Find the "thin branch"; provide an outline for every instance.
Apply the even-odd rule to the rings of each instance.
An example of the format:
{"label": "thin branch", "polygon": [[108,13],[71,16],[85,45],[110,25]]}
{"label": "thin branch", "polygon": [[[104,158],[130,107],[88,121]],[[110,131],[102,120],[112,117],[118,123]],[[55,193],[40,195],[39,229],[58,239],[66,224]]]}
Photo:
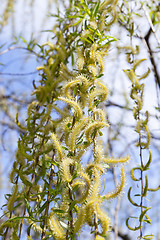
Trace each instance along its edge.
{"label": "thin branch", "polygon": [[[130,236],[127,234],[122,233],[119,229],[118,232],[118,237],[119,237],[124,240],[131,240]],[[113,228],[112,226],[112,231],[115,232],[114,226]]]}
{"label": "thin branch", "polygon": [[36,99],[32,99],[31,101],[31,99],[28,101],[24,99],[19,99],[14,95],[2,95],[1,97],[0,95],[0,100],[10,100],[16,102],[20,104],[24,104],[23,105],[25,104],[28,105],[29,104]]}
{"label": "thin branch", "polygon": [[20,47],[22,46],[16,47],[18,46],[11,46],[13,47],[8,47],[8,48],[0,52],[0,55],[2,55],[10,51],[18,49],[29,51],[31,53],[32,53],[38,57],[43,58],[40,56],[34,51],[33,50],[26,47]]}
{"label": "thin branch", "polygon": [[152,65],[155,78],[155,80],[159,87],[160,89],[160,78],[156,64],[156,62],[155,62],[153,54],[149,41],[150,36],[152,32],[152,31],[151,27],[148,32],[144,38],[146,44],[148,48],[149,57]]}
{"label": "thin branch", "polygon": [[23,76],[35,74],[38,72],[37,70],[32,72],[26,73],[6,73],[0,72],[0,75],[15,76]]}
{"label": "thin branch", "polygon": [[149,14],[145,6],[143,4],[143,9],[145,13],[147,19],[150,26],[151,31],[152,31],[159,45],[160,45],[160,40],[159,40],[154,27],[149,15]]}

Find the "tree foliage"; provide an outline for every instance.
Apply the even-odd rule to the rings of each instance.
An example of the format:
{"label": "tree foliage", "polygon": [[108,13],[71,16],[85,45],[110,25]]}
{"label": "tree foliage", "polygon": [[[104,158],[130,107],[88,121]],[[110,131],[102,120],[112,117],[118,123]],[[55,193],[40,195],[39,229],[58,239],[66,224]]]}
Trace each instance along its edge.
{"label": "tree foliage", "polygon": [[[67,2],[59,2],[63,7],[63,14],[58,7],[57,14],[51,16],[57,19],[54,28],[50,31],[51,39],[42,44],[38,44],[35,40],[28,42],[21,38],[27,46],[27,50],[35,54],[42,64],[37,68],[40,78],[39,83],[33,82],[34,89],[32,93],[33,99],[28,106],[27,117],[24,125],[17,114],[16,123],[20,133],[15,159],[9,178],[12,185],[12,193],[6,195],[7,202],[4,206],[4,212],[0,229],[0,233],[3,239],[20,239],[24,238],[33,239],[79,239],[85,226],[89,226],[89,237],[94,236],[94,240],[111,239],[109,234],[113,229],[116,240],[118,236],[125,240],[125,235],[118,231],[117,220],[118,205],[126,182],[125,172],[130,160],[132,185],[128,190],[128,200],[137,209],[136,216],[129,213],[126,219],[126,224],[129,230],[138,232],[137,239],[153,239],[153,234],[143,231],[152,224],[148,213],[151,207],[147,202],[147,195],[159,190],[159,186],[153,187],[150,179],[150,168],[152,161],[151,140],[155,138],[149,128],[149,122],[150,118],[149,109],[144,108],[145,96],[145,83],[152,72],[158,89],[160,84],[156,61],[150,43],[150,36],[153,35],[159,49],[159,41],[156,29],[159,23],[159,3],[135,1],[133,11],[132,2],[112,0],[105,1],[71,0]],[[114,124],[112,120],[113,112],[107,113],[106,109],[111,106],[120,108],[125,111],[133,113],[134,130],[136,134],[136,151],[140,154],[137,158],[138,165],[134,166],[126,148],[122,149],[122,154],[117,154],[113,150],[114,143],[121,143],[121,135],[124,131],[121,120],[117,130],[113,129]],[[112,52],[117,56],[126,55],[126,63],[123,59],[123,70],[130,87],[128,97],[124,96],[125,105],[115,104],[110,100],[106,100],[115,94],[116,88],[109,89],[105,83],[105,77],[110,78],[105,73],[105,62]],[[109,200],[118,197],[118,202],[115,213],[115,223],[112,228],[110,212],[105,210]],[[148,20],[149,29],[146,35],[142,36],[139,27],[139,18]],[[105,181],[112,172],[114,177],[112,184],[116,189],[110,188],[111,182]],[[143,56],[142,42],[144,42],[149,56]],[[121,29],[123,36],[114,33],[116,29]],[[3,24],[7,21],[5,9],[3,16]],[[123,44],[124,34],[129,42]],[[134,188],[136,201],[131,196]],[[135,181],[138,185],[138,189],[133,186]],[[136,224],[129,222],[136,218]],[[39,47],[39,52],[34,51],[35,47]],[[116,165],[120,168],[117,175]],[[107,141],[104,133],[108,132]],[[144,160],[144,153],[149,160]],[[132,108],[128,105],[132,101]],[[139,40],[137,45],[135,39]],[[108,81],[108,85],[113,86]]]}

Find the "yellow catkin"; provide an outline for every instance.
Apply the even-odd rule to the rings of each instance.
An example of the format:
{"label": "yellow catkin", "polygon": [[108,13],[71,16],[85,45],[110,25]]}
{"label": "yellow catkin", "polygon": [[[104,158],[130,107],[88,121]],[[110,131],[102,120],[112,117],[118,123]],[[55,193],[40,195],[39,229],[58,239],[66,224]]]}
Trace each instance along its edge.
{"label": "yellow catkin", "polygon": [[72,189],[77,186],[84,187],[85,185],[85,183],[83,181],[79,180],[76,179],[74,182],[73,181],[71,187],[72,185]]}
{"label": "yellow catkin", "polygon": [[91,188],[90,193],[91,191],[90,196],[90,200],[97,201],[95,200],[99,197],[98,196],[100,189],[101,184],[100,177],[101,176],[97,169],[94,167],[94,182]]}
{"label": "yellow catkin", "polygon": [[17,197],[18,189],[18,185],[16,185],[13,187],[13,191],[12,194],[9,199],[7,205],[9,213],[10,212],[12,212],[13,211],[14,203]]}
{"label": "yellow catkin", "polygon": [[125,157],[119,159],[117,158],[118,159],[110,158],[103,158],[103,162],[110,164],[114,164],[123,163],[127,162],[129,160],[129,156]]}
{"label": "yellow catkin", "polygon": [[97,82],[98,86],[102,89],[104,93],[103,96],[102,101],[106,100],[107,96],[108,96],[108,92],[109,92],[107,87],[105,86],[107,85],[105,85],[101,82],[97,80]]}
{"label": "yellow catkin", "polygon": [[89,164],[88,164],[86,168],[86,172],[89,172],[90,169],[95,168],[101,172],[101,173],[105,172],[103,170],[103,166],[102,168],[101,164],[93,163]]}
{"label": "yellow catkin", "polygon": [[93,111],[94,115],[94,119],[96,120],[103,121],[101,122],[105,121],[105,115],[103,110],[101,109],[94,109]]}
{"label": "yellow catkin", "polygon": [[101,53],[97,51],[96,54],[96,60],[98,63],[100,67],[100,73],[102,73],[104,69],[104,60],[101,54],[99,54]]}
{"label": "yellow catkin", "polygon": [[85,59],[83,54],[83,50],[80,48],[78,48],[77,51],[77,63],[79,71],[81,71],[82,70],[85,63]]}
{"label": "yellow catkin", "polygon": [[101,96],[105,93],[104,92],[103,90],[96,89],[98,90],[94,90],[93,93],[92,91],[89,97],[89,102],[88,100],[89,105],[89,109],[91,110],[95,107],[94,104],[94,100],[97,99],[98,101],[97,97]]}
{"label": "yellow catkin", "polygon": [[118,196],[122,191],[124,187],[125,183],[125,173],[123,165],[121,168],[121,180],[120,184],[118,184],[113,192],[106,194],[106,199],[114,198]]}
{"label": "yellow catkin", "polygon": [[97,165],[101,166],[102,170],[104,166],[104,164],[101,164],[104,157],[103,152],[103,141],[99,139],[95,139],[95,143],[94,156],[94,161],[96,165],[97,167]]}
{"label": "yellow catkin", "polygon": [[85,223],[86,218],[85,214],[86,216],[86,208],[80,208],[78,214],[76,222],[74,224],[74,233],[78,233],[78,232],[84,223]]}
{"label": "yellow catkin", "polygon": [[106,99],[108,95],[108,88],[102,83],[98,81],[97,80],[97,84],[99,88],[95,90],[92,92],[91,93],[89,97],[89,108],[91,109],[94,107],[93,102],[94,104],[94,99],[100,96],[100,100],[102,103],[105,99],[106,101]]}
{"label": "yellow catkin", "polygon": [[53,133],[52,132],[51,137],[53,141],[53,143],[59,155],[60,161],[63,157],[63,154],[60,142],[57,136],[55,136],[57,135]]}
{"label": "yellow catkin", "polygon": [[81,83],[81,81],[77,79],[75,80],[74,80],[66,84],[65,89],[64,89],[66,97],[72,99],[74,99],[73,95],[70,94],[69,90],[70,88],[75,86],[76,85]]}
{"label": "yellow catkin", "polygon": [[80,174],[84,179],[87,184],[88,188],[89,186],[90,188],[91,180],[88,175],[89,174],[83,173],[85,172],[80,172]]}
{"label": "yellow catkin", "polygon": [[59,75],[60,79],[66,80],[70,79],[74,77],[74,73],[73,73],[67,69],[66,65],[62,62],[61,61],[60,68],[60,77]]}
{"label": "yellow catkin", "polygon": [[70,140],[70,147],[71,151],[73,151],[76,145],[76,141],[77,137],[81,132],[84,128],[88,122],[89,120],[86,118],[83,119],[83,120],[75,124],[75,125],[71,133]]}
{"label": "yellow catkin", "polygon": [[93,201],[89,201],[86,206],[86,221],[90,227],[91,226],[93,225],[93,221],[94,217],[93,218],[95,211],[95,207],[96,203],[95,205],[95,200]]}
{"label": "yellow catkin", "polygon": [[64,97],[59,97],[58,99],[67,103],[73,107],[77,115],[77,117],[79,120],[82,116],[82,112],[83,113],[81,108],[79,104],[76,102],[71,100]]}
{"label": "yellow catkin", "polygon": [[61,169],[63,174],[63,178],[62,179],[68,182],[71,182],[72,178],[72,176],[70,172],[70,167],[73,163],[74,162],[73,159],[69,158],[63,158],[62,161],[61,165]]}
{"label": "yellow catkin", "polygon": [[90,57],[93,61],[94,59],[94,63],[96,60],[96,51],[98,46],[97,43],[93,43],[90,49]]}
{"label": "yellow catkin", "polygon": [[98,217],[101,223],[102,233],[102,235],[104,235],[109,231],[110,227],[110,219],[107,214],[107,212],[106,214],[102,208],[101,210],[98,206],[97,211]]}
{"label": "yellow catkin", "polygon": [[94,136],[91,135],[94,135],[94,131],[104,127],[109,127],[109,124],[105,122],[97,121],[95,121],[95,122],[89,125],[86,130],[86,137],[89,142],[92,141],[92,140]]}
{"label": "yellow catkin", "polygon": [[76,187],[77,186],[78,186],[78,190],[80,193],[81,194],[77,197],[76,201],[79,203],[81,203],[85,201],[89,193],[90,188],[91,184],[91,181],[88,175],[88,174],[81,172],[79,173],[80,177],[84,178],[79,180],[76,179],[72,184],[72,188]]}
{"label": "yellow catkin", "polygon": [[94,64],[90,64],[87,66],[90,73],[93,74],[94,77],[98,75],[99,71],[98,73],[98,67]]}
{"label": "yellow catkin", "polygon": [[51,230],[53,235],[56,240],[61,240],[65,239],[65,233],[56,216],[52,214],[51,215],[48,220],[48,225],[50,229]]}
{"label": "yellow catkin", "polygon": [[71,99],[75,98],[70,94],[69,89],[70,89],[78,84],[82,85],[83,83],[83,88],[82,90],[86,91],[89,86],[89,82],[87,78],[81,74],[82,75],[79,75],[73,80],[66,84],[65,88],[64,89],[66,97],[70,98]]}

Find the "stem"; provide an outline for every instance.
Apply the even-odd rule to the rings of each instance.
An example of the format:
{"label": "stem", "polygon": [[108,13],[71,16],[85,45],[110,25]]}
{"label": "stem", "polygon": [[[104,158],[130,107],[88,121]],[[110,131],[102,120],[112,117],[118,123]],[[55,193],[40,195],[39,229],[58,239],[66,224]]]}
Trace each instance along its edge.
{"label": "stem", "polygon": [[[141,215],[143,211],[143,185],[144,187],[143,178],[143,172],[141,169],[141,200],[140,204],[141,208]],[[141,134],[139,134],[139,138],[140,150],[140,156],[141,168],[143,166],[142,151],[141,138]],[[142,222],[140,222],[140,239],[142,239],[142,234],[143,236],[142,231]]]}
{"label": "stem", "polygon": [[[66,233],[66,239],[69,239],[69,235],[70,236],[72,240],[73,232],[74,232],[73,229],[74,228],[73,221],[73,212],[71,208],[70,208],[71,206],[71,205],[73,201],[73,196],[72,191],[70,185],[69,188],[69,196],[70,200],[69,209],[70,209],[69,211],[69,216],[68,225],[68,229]],[[75,114],[73,117],[72,125],[71,129],[73,129],[74,126],[76,121]],[[73,166],[70,166],[70,170],[72,176],[73,174]],[[72,184],[72,180],[69,184],[71,185]],[[76,97],[76,102],[77,100],[77,95]],[[75,150],[74,153],[75,155]]]}
{"label": "stem", "polygon": [[[45,214],[44,218],[45,216],[43,223],[43,227],[42,231],[41,240],[45,238],[46,235],[47,223],[49,208],[50,201],[51,197],[50,190],[52,186],[53,177],[54,171],[54,166],[55,165],[51,164],[51,169],[49,179],[49,185],[47,199],[47,205],[45,210]],[[55,156],[55,154],[54,152],[52,159],[54,160]]]}
{"label": "stem", "polygon": [[95,214],[94,217],[95,215],[94,219],[95,233],[95,239],[98,234],[98,220],[96,212]]}

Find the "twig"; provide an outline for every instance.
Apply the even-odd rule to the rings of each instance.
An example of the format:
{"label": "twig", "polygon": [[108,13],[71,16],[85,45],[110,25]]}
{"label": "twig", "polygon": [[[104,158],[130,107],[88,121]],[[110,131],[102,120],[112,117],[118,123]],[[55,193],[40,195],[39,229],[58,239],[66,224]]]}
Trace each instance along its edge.
{"label": "twig", "polygon": [[0,75],[15,76],[23,76],[35,74],[38,72],[37,70],[32,72],[26,73],[6,73],[0,72]]}
{"label": "twig", "polygon": [[146,45],[147,45],[150,59],[152,65],[155,78],[157,85],[158,83],[159,89],[160,87],[160,78],[157,68],[153,55],[153,54],[149,41],[150,36],[152,32],[151,26],[148,32],[144,38]]}
{"label": "twig", "polygon": [[43,58],[36,53],[36,52],[31,49],[26,48],[28,47],[24,47],[18,46],[20,47],[14,46],[10,47],[8,47],[8,48],[0,52],[0,55],[2,55],[10,51],[17,49],[26,50],[36,55],[37,56]]}
{"label": "twig", "polygon": [[149,23],[151,31],[152,31],[159,45],[160,45],[160,40],[159,40],[154,27],[149,15],[149,13],[148,13],[146,8],[143,4],[143,9]]}
{"label": "twig", "polygon": [[[118,237],[119,237],[124,240],[131,240],[131,237],[130,239],[129,235],[122,233],[119,229],[118,231]],[[112,229],[113,233],[115,230],[113,226]]]}

